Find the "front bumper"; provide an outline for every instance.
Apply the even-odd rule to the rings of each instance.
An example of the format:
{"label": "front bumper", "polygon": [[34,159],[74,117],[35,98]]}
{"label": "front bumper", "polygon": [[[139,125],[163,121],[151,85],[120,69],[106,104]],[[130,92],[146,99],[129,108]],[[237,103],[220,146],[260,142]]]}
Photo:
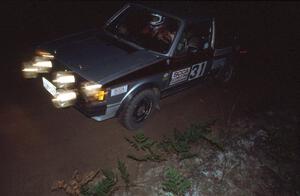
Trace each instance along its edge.
{"label": "front bumper", "polygon": [[97,121],[102,121],[112,118],[116,116],[119,108],[120,107],[119,103],[118,105],[108,105],[106,109],[106,111],[104,115],[103,115],[94,116],[91,118]]}
{"label": "front bumper", "polygon": [[93,119],[97,121],[101,121],[109,119],[115,117],[119,108],[120,104],[110,104],[110,105],[105,102],[99,103],[88,103],[83,101],[85,100],[78,100],[74,107],[86,116]]}
{"label": "front bumper", "polygon": [[[81,93],[77,90],[77,95],[76,99],[72,105],[75,108],[86,116],[93,119],[97,121],[102,121],[111,118],[115,117],[119,108],[120,104],[108,104],[107,101],[99,102],[88,102],[82,97]],[[49,73],[47,74],[43,74],[42,77],[45,81],[46,80],[54,86],[55,86],[56,90],[54,91],[58,90],[56,85],[52,83],[53,79],[53,73]],[[75,89],[80,89],[79,85],[84,82],[86,81],[86,80],[82,78],[82,77],[75,73],[74,74],[75,76],[77,81],[74,87]],[[67,70],[57,62],[56,62],[54,67],[52,71],[56,71]],[[52,94],[52,99],[54,95],[55,94],[48,91],[50,90],[46,89],[48,93]]]}

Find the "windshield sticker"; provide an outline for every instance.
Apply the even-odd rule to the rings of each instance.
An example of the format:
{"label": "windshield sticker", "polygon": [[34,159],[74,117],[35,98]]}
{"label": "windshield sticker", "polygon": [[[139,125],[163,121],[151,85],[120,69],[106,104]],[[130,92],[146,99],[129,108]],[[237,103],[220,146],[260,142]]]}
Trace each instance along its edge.
{"label": "windshield sticker", "polygon": [[127,92],[128,88],[128,85],[123,85],[125,86],[122,86],[115,88],[111,90],[111,97],[114,96],[122,94],[126,92]]}
{"label": "windshield sticker", "polygon": [[173,85],[187,80],[188,78],[189,73],[190,69],[190,67],[183,69],[173,72],[172,75],[170,83],[170,85]]}

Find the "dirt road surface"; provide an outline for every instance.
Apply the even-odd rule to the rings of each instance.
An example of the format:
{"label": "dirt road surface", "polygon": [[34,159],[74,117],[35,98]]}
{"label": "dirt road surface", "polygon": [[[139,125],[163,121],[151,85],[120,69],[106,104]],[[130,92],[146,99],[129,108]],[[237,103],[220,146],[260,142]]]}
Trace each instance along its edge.
{"label": "dirt road surface", "polygon": [[[60,195],[60,193],[52,193],[50,189],[54,181],[60,179],[69,179],[75,169],[83,172],[99,168],[115,167],[117,159],[125,159],[129,147],[123,137],[134,134],[121,126],[116,118],[99,123],[87,118],[73,108],[59,110],[53,107],[48,94],[42,87],[41,81],[35,80],[25,80],[21,77],[20,68],[22,50],[35,41],[40,40],[35,35],[48,31],[30,31],[30,27],[23,29],[25,25],[16,27],[7,25],[7,31],[13,38],[4,42],[5,49],[4,58],[0,64],[1,69],[0,124],[0,195],[21,196],[35,196]],[[295,49],[283,48],[290,52],[280,57],[278,50],[270,51],[270,46],[265,43],[260,47],[252,48],[239,71],[239,76],[228,88],[222,88],[211,84],[198,86],[164,99],[161,103],[161,109],[146,124],[143,129],[146,135],[155,138],[159,138],[165,134],[171,134],[174,128],[184,129],[193,123],[210,119],[217,119],[225,122],[238,116],[252,114],[259,110],[268,109],[269,105],[273,103],[278,104],[282,107],[288,106],[297,107],[297,93],[290,89],[296,89],[294,81],[297,75],[294,71],[295,66],[283,60],[293,56]],[[67,28],[64,21],[60,21],[56,26],[52,24],[53,29],[62,32]],[[53,37],[50,33],[44,36]],[[34,27],[34,21],[29,23]],[[88,17],[87,11],[83,16]],[[285,43],[284,48],[290,42]],[[80,6],[76,4],[79,10]]]}

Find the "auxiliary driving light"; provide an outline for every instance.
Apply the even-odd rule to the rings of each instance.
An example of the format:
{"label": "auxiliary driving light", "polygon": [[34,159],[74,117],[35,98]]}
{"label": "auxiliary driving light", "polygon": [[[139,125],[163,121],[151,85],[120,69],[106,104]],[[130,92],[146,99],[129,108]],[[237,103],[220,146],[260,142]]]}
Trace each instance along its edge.
{"label": "auxiliary driving light", "polygon": [[36,50],[36,53],[37,55],[45,58],[52,59],[54,58],[54,54],[53,56],[51,53],[43,51],[38,50],[37,52]]}
{"label": "auxiliary driving light", "polygon": [[23,64],[23,70],[22,68],[23,77],[26,78],[36,78],[38,74],[38,68],[36,67],[31,66],[33,65],[27,64]]}
{"label": "auxiliary driving light", "polygon": [[39,73],[49,73],[52,67],[53,66],[51,61],[54,57],[53,55],[47,52],[39,51],[37,51],[36,53],[37,57],[36,55],[31,61],[23,63],[23,67],[22,72],[24,77],[27,78],[35,78],[37,77]]}
{"label": "auxiliary driving light", "polygon": [[55,107],[60,108],[68,107],[74,104],[76,100],[77,96],[76,92],[73,90],[67,90],[59,89],[56,93],[52,101]]}
{"label": "auxiliary driving light", "polygon": [[59,71],[61,72],[56,72],[55,77],[53,81],[55,83],[56,83],[59,88],[64,87],[70,86],[74,84],[75,82],[75,76],[71,73],[73,72],[67,71]]}
{"label": "auxiliary driving light", "polygon": [[36,62],[32,64],[32,66],[40,68],[52,68],[52,62],[48,60],[36,60]]}

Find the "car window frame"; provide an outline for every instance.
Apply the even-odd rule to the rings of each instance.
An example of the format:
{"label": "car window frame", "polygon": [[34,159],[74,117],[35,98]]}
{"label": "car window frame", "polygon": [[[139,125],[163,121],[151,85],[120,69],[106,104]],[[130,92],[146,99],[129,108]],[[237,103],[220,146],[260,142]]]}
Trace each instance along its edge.
{"label": "car window frame", "polygon": [[[183,31],[185,25],[185,21],[183,19],[173,15],[158,10],[143,6],[138,4],[130,3],[131,4],[127,4],[124,6],[119,10],[110,18],[107,21],[102,28],[107,34],[113,37],[118,39],[118,40],[128,44],[138,49],[140,49],[142,48],[156,54],[170,57],[173,56],[175,50],[177,46],[177,44],[180,38]],[[169,49],[166,53],[163,53],[144,48],[134,43],[124,39],[118,37],[110,32],[105,30],[107,26],[113,22],[116,18],[129,8],[132,6],[136,6],[154,12],[170,17],[179,21],[179,26],[178,31],[177,31],[172,44],[171,45]]]}
{"label": "car window frame", "polygon": [[[214,18],[210,19],[205,19],[197,21],[194,22],[194,26],[197,23],[203,23],[207,22],[209,25],[211,29],[211,34],[208,42],[209,44],[209,45],[207,49],[214,49],[215,35],[215,29]],[[182,37],[187,29],[189,24],[185,21],[184,26],[184,28],[182,29],[180,37],[179,36],[178,41],[174,49],[173,56],[173,57],[178,58],[183,57],[188,55],[188,52],[187,52],[180,54],[176,54],[176,52],[178,45],[180,42],[182,38]]]}

